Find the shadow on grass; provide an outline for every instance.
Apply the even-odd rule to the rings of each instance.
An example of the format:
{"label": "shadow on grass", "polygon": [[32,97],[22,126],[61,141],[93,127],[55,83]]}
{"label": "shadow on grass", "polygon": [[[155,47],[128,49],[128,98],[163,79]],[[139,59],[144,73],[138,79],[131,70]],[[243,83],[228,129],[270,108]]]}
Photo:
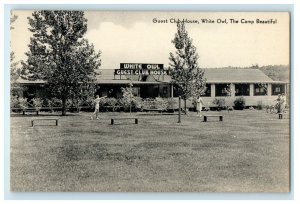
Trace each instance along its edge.
{"label": "shadow on grass", "polygon": [[48,113],[40,113],[39,115],[33,114],[26,114],[26,115],[14,113],[9,115],[11,116],[9,117],[16,117],[20,118],[25,117],[23,118],[32,117],[45,117],[54,116],[59,117],[57,116],[66,117],[70,117],[79,116],[78,112],[77,114],[68,114],[64,116],[63,116],[60,114],[52,113],[54,114]]}
{"label": "shadow on grass", "polygon": [[137,125],[139,124],[135,124],[134,121],[131,123],[127,122],[123,123],[119,123],[109,124],[111,126],[116,126],[129,125]]}
{"label": "shadow on grass", "polygon": [[32,127],[45,126],[58,126],[55,124],[39,124],[32,126],[30,124],[30,128],[31,127],[34,128]]}
{"label": "shadow on grass", "polygon": [[178,113],[142,113],[140,114],[135,115],[138,116],[170,116],[168,115],[172,116],[176,115],[177,117]]}

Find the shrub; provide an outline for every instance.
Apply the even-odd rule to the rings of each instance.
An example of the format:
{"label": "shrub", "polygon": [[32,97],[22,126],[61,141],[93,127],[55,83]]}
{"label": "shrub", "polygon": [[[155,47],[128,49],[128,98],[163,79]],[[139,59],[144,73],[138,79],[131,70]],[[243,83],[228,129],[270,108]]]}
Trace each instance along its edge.
{"label": "shrub", "polygon": [[60,99],[56,98],[52,98],[50,99],[46,99],[46,103],[52,113],[54,111],[54,107],[61,107],[62,105],[62,103]]}
{"label": "shrub", "polygon": [[218,98],[220,99],[216,98],[215,98],[213,102],[213,104],[217,105],[218,106],[218,110],[225,109],[225,98]]}
{"label": "shrub", "polygon": [[234,103],[236,111],[237,110],[243,110],[245,107],[245,99],[242,97],[238,97],[240,98],[235,99]]}
{"label": "shrub", "polygon": [[142,98],[138,97],[134,97],[132,101],[132,103],[134,107],[135,110],[137,110],[141,109],[142,105]]}
{"label": "shrub", "polygon": [[105,104],[107,104],[107,105],[112,107],[112,111],[115,111],[116,107],[117,103],[118,105],[118,100],[116,98],[110,97],[112,98],[105,98]]}
{"label": "shrub", "polygon": [[83,105],[91,107],[93,107],[94,103],[94,98],[92,97],[88,97],[83,101]]}
{"label": "shrub", "polygon": [[18,97],[18,102],[19,106],[21,109],[25,109],[29,107],[28,106],[27,98],[24,98],[20,97],[19,99]]}
{"label": "shrub", "polygon": [[53,105],[53,107],[61,107],[62,105],[62,101],[60,99],[56,98],[52,98],[51,101]]}
{"label": "shrub", "polygon": [[33,98],[31,101],[34,108],[38,110],[42,108],[41,107],[43,106],[43,100],[40,98]]}
{"label": "shrub", "polygon": [[18,96],[14,95],[11,95],[10,106],[12,108],[20,108],[19,105]]}
{"label": "shrub", "polygon": [[157,109],[163,110],[167,110],[168,106],[168,101],[160,97],[156,97],[158,98],[155,98],[155,104]]}
{"label": "shrub", "polygon": [[74,111],[75,108],[77,112],[79,112],[83,103],[83,100],[79,98],[74,98],[72,99],[68,99],[67,102],[67,107],[70,108],[71,111]]}
{"label": "shrub", "polygon": [[174,110],[174,107],[176,103],[174,98],[167,98],[165,99],[167,103],[167,110]]}

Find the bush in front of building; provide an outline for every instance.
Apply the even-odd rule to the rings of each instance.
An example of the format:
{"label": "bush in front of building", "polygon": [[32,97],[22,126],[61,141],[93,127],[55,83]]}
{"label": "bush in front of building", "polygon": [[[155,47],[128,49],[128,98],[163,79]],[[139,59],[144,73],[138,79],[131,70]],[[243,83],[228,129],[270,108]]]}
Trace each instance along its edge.
{"label": "bush in front of building", "polygon": [[32,105],[32,108],[33,106],[36,110],[40,110],[42,108],[43,104],[43,99],[39,98],[34,98],[30,101]]}
{"label": "bush in front of building", "polygon": [[245,97],[240,97],[236,99],[235,98],[234,104],[234,108],[237,110],[243,110],[245,108],[245,104],[246,102],[244,98]]}
{"label": "bush in front of building", "polygon": [[120,106],[118,99],[117,99],[113,97],[107,97],[109,98],[104,98],[100,100],[100,111],[104,112],[109,111],[114,111],[119,110]]}
{"label": "bush in front of building", "polygon": [[70,112],[80,112],[81,108],[84,103],[84,100],[79,98],[74,98],[72,99],[68,99],[67,102],[67,106]]}
{"label": "bush in front of building", "polygon": [[167,103],[167,111],[175,112],[174,111],[176,102],[174,98],[166,98],[164,99]]}
{"label": "bush in front of building", "polygon": [[120,111],[122,111],[122,110],[126,112],[131,111],[139,111],[141,109],[142,103],[142,99],[139,97],[134,97],[134,96],[130,98],[124,97],[123,97],[118,100],[118,104],[120,104],[121,108],[120,106]]}
{"label": "bush in front of building", "polygon": [[12,95],[11,98],[10,103],[10,107],[13,108],[20,108],[19,105],[18,96],[14,95]]}
{"label": "bush in front of building", "polygon": [[217,107],[217,110],[220,111],[224,109],[226,109],[225,103],[226,104],[225,98],[215,98],[213,101],[213,105],[214,103]]}
{"label": "bush in front of building", "polygon": [[27,98],[19,97],[18,100],[18,104],[19,108],[24,109],[28,108],[28,103]]}
{"label": "bush in front of building", "polygon": [[111,106],[112,111],[114,112],[115,111],[118,104],[118,100],[116,98],[112,97],[108,98],[106,98],[106,103],[110,108]]}
{"label": "bush in front of building", "polygon": [[156,108],[163,111],[166,111],[168,107],[168,101],[163,98],[159,97],[157,97],[155,98]]}
{"label": "bush in front of building", "polygon": [[46,99],[46,107],[48,107],[52,113],[53,111],[54,113],[54,108],[61,108],[62,104],[61,100],[57,98],[53,98],[49,99]]}

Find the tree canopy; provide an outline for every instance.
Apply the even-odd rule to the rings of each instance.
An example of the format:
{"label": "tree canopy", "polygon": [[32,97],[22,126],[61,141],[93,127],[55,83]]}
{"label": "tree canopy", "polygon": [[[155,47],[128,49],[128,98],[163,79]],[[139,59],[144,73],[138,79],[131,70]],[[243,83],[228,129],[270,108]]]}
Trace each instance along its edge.
{"label": "tree canopy", "polygon": [[89,44],[88,40],[84,38],[87,28],[87,20],[84,16],[84,11],[52,11],[45,10],[41,11],[34,11],[31,17],[28,18],[29,22],[29,29],[32,33],[32,37],[30,38],[29,51],[25,53],[28,57],[27,61],[23,63],[23,78],[30,80],[43,80],[47,83],[46,88],[52,96],[61,99],[63,104],[62,115],[66,115],[66,101],[71,98],[82,97],[82,93],[86,93],[93,94],[94,90],[95,70],[101,66],[100,51],[96,52],[93,45]]}
{"label": "tree canopy", "polygon": [[181,95],[185,101],[191,97],[196,98],[201,95],[205,92],[205,83],[206,81],[204,77],[204,71],[199,68],[198,61],[199,57],[196,50],[196,47],[193,45],[192,40],[189,36],[187,31],[186,31],[184,22],[177,22],[177,31],[175,37],[171,42],[175,45],[176,51],[174,55],[171,51],[169,59],[170,61],[172,83],[179,88],[179,95]]}

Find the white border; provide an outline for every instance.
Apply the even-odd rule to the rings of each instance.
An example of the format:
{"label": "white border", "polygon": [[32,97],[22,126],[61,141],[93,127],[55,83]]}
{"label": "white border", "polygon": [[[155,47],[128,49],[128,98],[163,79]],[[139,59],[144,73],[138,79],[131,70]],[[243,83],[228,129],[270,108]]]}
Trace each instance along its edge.
{"label": "white border", "polygon": [[[296,91],[299,85],[299,79],[298,81],[299,71],[299,40],[296,36],[300,36],[299,29],[299,24],[296,24],[299,17],[299,1],[289,0],[247,0],[243,1],[237,0],[230,0],[226,1],[218,0],[205,0],[201,1],[193,0],[188,0],[182,1],[177,0],[173,1],[145,0],[141,2],[139,1],[128,0],[124,1],[120,0],[105,0],[101,1],[93,0],[87,0],[83,1],[79,0],[71,0],[73,1],[61,0],[44,1],[36,0],[27,0],[26,4],[70,4],[68,3],[77,4],[100,4],[98,3],[107,4],[155,4],[200,4],[198,3],[207,4],[226,4],[224,5],[233,4],[294,4],[294,18],[295,22],[294,27],[294,98],[294,104],[298,104],[299,104],[299,99],[297,94],[296,96]],[[262,201],[243,201],[241,202],[260,203],[300,203],[299,196],[300,196],[299,187],[299,177],[297,172],[300,172],[298,159],[299,151],[296,147],[299,147],[299,129],[296,124],[299,124],[297,116],[299,112],[299,108],[295,105],[294,108],[294,125],[295,123],[294,135],[294,200]],[[0,57],[1,62],[0,77],[1,90],[0,93],[2,97],[0,101],[0,109],[1,115],[0,128],[2,135],[4,128],[4,101],[7,100],[3,98],[4,88],[4,56],[5,49],[3,49],[4,41],[3,23],[1,23],[1,36],[0,45],[3,45],[1,50]],[[1,14],[2,22],[4,22],[4,4],[25,4],[26,1],[19,0],[2,0],[0,12]],[[222,201],[201,200],[203,201],[187,201],[191,203],[221,203],[240,203],[241,201],[220,200]],[[0,154],[1,156],[1,181],[4,181],[3,160],[4,155],[2,150]],[[141,203],[141,201],[122,201],[122,203]],[[41,202],[39,201],[20,201],[23,203]],[[70,203],[77,203],[81,201],[71,200]],[[4,192],[3,185],[1,185],[1,195]],[[42,201],[47,203],[57,202],[58,201]],[[143,201],[143,203],[150,203],[152,201]],[[1,147],[3,147],[3,138],[1,141]],[[114,201],[106,201],[106,203],[110,203]],[[178,203],[174,201],[170,201],[170,203]],[[187,202],[182,200],[180,203]],[[91,202],[100,202],[98,201],[88,201]],[[5,202],[9,202],[11,201],[3,200]],[[161,201],[162,203],[166,203],[166,201]],[[64,203],[68,201],[60,201]]]}

